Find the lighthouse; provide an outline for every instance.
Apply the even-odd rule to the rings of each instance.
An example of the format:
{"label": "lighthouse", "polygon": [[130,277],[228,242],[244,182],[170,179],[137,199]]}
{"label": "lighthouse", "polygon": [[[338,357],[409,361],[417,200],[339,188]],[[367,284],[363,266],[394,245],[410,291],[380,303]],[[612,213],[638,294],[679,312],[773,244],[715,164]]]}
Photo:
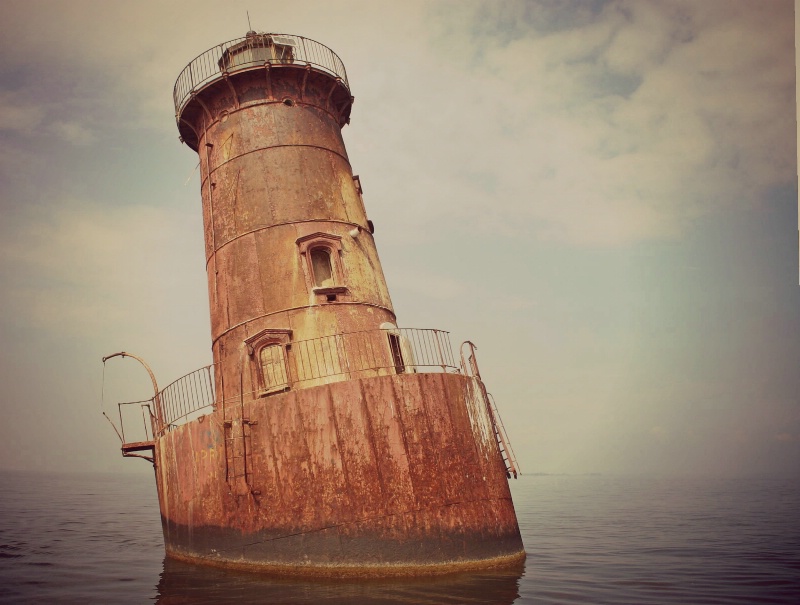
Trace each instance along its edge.
{"label": "lighthouse", "polygon": [[150,404],[152,435],[148,442],[123,443],[123,454],[145,457],[154,463],[167,555],[200,563],[294,574],[351,575],[407,575],[483,568],[519,562],[525,557],[508,483],[517,470],[499,416],[482,380],[472,342],[453,349],[447,331],[404,327],[397,320],[376,247],[375,230],[365,207],[361,179],[354,173],[341,135],[349,121],[354,100],[343,63],[330,48],[300,35],[248,32],[245,37],[219,44],[191,61],[176,80],[174,98],[179,138],[199,156],[213,363],[155,392]]}

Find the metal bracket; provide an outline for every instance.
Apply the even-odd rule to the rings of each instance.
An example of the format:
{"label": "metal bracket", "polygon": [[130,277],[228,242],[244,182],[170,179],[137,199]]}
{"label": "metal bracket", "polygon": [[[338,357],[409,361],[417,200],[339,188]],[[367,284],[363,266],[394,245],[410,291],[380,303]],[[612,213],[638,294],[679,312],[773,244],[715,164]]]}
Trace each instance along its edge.
{"label": "metal bracket", "polygon": [[203,108],[209,121],[209,123],[213,122],[213,118],[210,111],[206,105],[196,93],[192,93],[192,99],[197,101],[199,105]]}
{"label": "metal bracket", "polygon": [[337,116],[337,121],[340,125],[342,121],[342,118],[346,109],[351,106],[354,100],[354,96],[351,96],[348,101],[343,104]]}
{"label": "metal bracket", "polygon": [[341,78],[337,77],[333,83],[326,98],[326,104],[329,104],[332,95],[334,91],[337,87],[342,81]]}
{"label": "metal bracket", "polygon": [[305,94],[307,79],[309,74],[311,70],[311,64],[307,62],[304,74],[301,87],[301,93],[300,98],[305,102]]}
{"label": "metal bracket", "polygon": [[233,85],[230,80],[228,72],[223,73],[223,78],[230,90],[234,98],[235,108],[239,109],[240,105],[239,101],[238,96]]}
{"label": "metal bracket", "polygon": [[274,100],[271,81],[271,65],[268,61],[264,64],[266,79],[267,91],[267,95],[269,100]]}

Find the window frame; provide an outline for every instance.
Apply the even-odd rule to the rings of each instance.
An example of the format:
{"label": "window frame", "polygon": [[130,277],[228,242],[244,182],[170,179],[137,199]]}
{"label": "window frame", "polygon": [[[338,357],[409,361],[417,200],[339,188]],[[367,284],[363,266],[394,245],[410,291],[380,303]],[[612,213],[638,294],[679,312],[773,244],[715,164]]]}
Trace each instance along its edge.
{"label": "window frame", "polygon": [[[251,377],[254,395],[261,397],[289,390],[292,388],[292,375],[290,370],[289,355],[292,331],[287,329],[273,329],[267,328],[244,340],[248,355],[251,359]],[[272,386],[268,386],[264,374],[261,356],[263,349],[278,345],[284,370],[285,383]]]}
{"label": "window frame", "polygon": [[388,331],[387,333],[391,358],[396,374],[401,374],[406,373],[406,364],[403,353],[401,336],[399,334]]}
{"label": "window frame", "polygon": [[[318,302],[335,302],[340,300],[338,296],[350,294],[346,284],[346,277],[342,260],[342,249],[341,236],[320,232],[316,232],[297,239],[296,243],[301,257],[301,262],[308,291],[315,294]],[[323,249],[328,252],[331,265],[331,277],[333,284],[329,286],[317,286],[311,252],[316,249]]]}
{"label": "window frame", "polygon": [[[324,288],[334,286],[336,281],[336,276],[333,267],[332,252],[329,247],[317,245],[309,248],[308,251],[310,261],[312,282],[315,288]],[[315,260],[315,255],[318,259],[323,253],[327,267],[328,274],[327,279],[323,280],[317,270],[319,265]],[[329,284],[325,285],[324,281],[329,281]]]}

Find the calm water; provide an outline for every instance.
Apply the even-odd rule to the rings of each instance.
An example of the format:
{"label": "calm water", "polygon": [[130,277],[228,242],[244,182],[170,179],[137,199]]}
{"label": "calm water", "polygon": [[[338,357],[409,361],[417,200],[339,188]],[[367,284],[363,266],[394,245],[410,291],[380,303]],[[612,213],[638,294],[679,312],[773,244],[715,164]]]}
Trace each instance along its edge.
{"label": "calm water", "polygon": [[796,478],[706,479],[591,476],[525,476],[511,483],[528,559],[523,569],[411,581],[305,581],[269,579],[177,563],[164,558],[153,476],[0,474],[0,603],[158,603],[162,605],[246,603],[406,604],[471,603],[627,603],[636,605],[674,603],[800,603],[800,483]]}

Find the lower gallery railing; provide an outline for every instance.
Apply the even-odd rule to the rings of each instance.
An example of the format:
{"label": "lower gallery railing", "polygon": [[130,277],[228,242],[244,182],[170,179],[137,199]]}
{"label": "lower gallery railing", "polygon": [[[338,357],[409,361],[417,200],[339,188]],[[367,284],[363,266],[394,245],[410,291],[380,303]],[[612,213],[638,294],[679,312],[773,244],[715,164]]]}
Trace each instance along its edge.
{"label": "lower gallery railing", "polygon": [[[123,407],[134,412],[139,406],[144,423],[144,439],[141,444],[133,443],[127,446],[147,445],[152,448],[152,438],[221,406],[226,411],[258,398],[295,388],[304,388],[351,379],[419,372],[457,373],[466,377],[466,396],[474,402],[486,407],[487,417],[479,422],[481,430],[495,438],[509,477],[518,475],[518,466],[496,405],[482,382],[475,357],[475,346],[468,341],[462,344],[460,364],[456,365],[447,331],[428,329],[392,328],[331,335],[308,340],[273,343],[250,352],[242,365],[238,383],[244,386],[246,373],[252,387],[246,391],[243,387],[234,395],[221,400],[216,399],[215,375],[220,375],[221,368],[214,364],[201,368],[178,379],[160,391],[151,400],[119,404],[120,421],[123,425]],[[124,452],[127,443],[123,427],[121,436]],[[152,429],[148,430],[148,415]]]}
{"label": "lower gallery railing", "polygon": [[228,401],[220,402],[215,400],[215,368],[213,364],[199,369],[180,378],[161,390],[154,400],[153,410],[158,410],[163,430],[182,424],[221,404],[228,404],[293,388],[304,388],[337,381],[393,374],[424,372],[459,372],[452,350],[448,332],[432,329],[392,328],[331,335],[313,339],[290,342],[280,347],[267,347],[254,354],[260,383],[257,387]]}

